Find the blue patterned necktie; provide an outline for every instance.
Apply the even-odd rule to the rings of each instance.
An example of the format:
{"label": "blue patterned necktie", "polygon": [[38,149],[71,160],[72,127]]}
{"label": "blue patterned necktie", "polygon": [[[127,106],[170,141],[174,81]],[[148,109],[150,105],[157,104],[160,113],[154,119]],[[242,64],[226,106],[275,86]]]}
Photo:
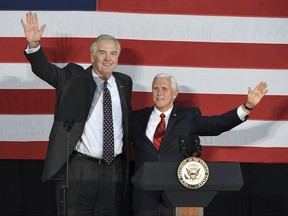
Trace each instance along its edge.
{"label": "blue patterned necktie", "polygon": [[103,95],[103,158],[106,163],[106,164],[110,164],[113,161],[114,157],[114,134],[113,125],[112,110],[112,106],[111,95],[109,90],[107,87],[107,81],[104,82]]}

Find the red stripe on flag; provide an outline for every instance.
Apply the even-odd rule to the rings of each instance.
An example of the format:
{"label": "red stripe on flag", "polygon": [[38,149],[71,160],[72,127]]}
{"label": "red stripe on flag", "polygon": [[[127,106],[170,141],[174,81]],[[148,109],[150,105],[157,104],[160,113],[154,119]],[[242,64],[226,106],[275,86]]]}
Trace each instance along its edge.
{"label": "red stripe on flag", "polygon": [[[119,40],[122,46],[122,52],[119,59],[119,64],[128,65],[172,66],[187,67],[222,68],[233,68],[288,69],[288,44],[266,44],[244,43],[224,43],[202,42],[187,42],[165,41],[131,40]],[[41,43],[48,58],[51,62],[60,63],[74,62],[81,63],[90,63],[89,48],[92,38],[43,38]],[[0,54],[0,62],[4,63],[15,62],[27,62],[23,53],[26,42],[23,38],[1,38],[0,43],[2,50]],[[13,44],[13,51],[12,53],[10,44]]]}
{"label": "red stripe on flag", "polygon": [[[93,40],[92,38],[47,38],[43,37],[41,41],[41,45],[43,48],[49,60],[56,63],[66,63],[70,62],[85,63],[91,63],[90,58],[90,54],[89,47]],[[0,46],[4,48],[0,54],[0,63],[19,63],[28,62],[24,54],[24,50],[27,43],[25,38],[15,37],[0,37]],[[11,50],[11,44],[13,44],[13,50]]]}
{"label": "red stripe on flag", "polygon": [[235,146],[231,147],[215,146],[204,146],[202,152],[201,158],[208,162],[238,162],[261,163],[288,163],[288,148],[281,148],[247,147],[239,147]]}
{"label": "red stripe on flag", "polygon": [[[281,69],[288,68],[288,44],[255,44],[233,43],[192,42],[150,41],[123,40],[121,42],[123,48],[123,52],[119,59],[119,63],[124,64],[141,65],[172,66],[218,68],[262,68]],[[170,50],[171,52],[166,52]]]}
{"label": "red stripe on flag", "polygon": [[144,13],[179,14],[186,15],[197,15],[240,16],[263,17],[288,17],[288,1],[284,0],[240,0],[220,0],[214,1],[192,0],[164,0],[147,0],[143,1],[127,0],[116,1],[114,0],[97,0],[97,11],[125,12]]}
{"label": "red stripe on flag", "polygon": [[[228,162],[261,163],[288,163],[288,148],[272,148],[250,147],[241,147],[233,146],[229,147],[219,146],[202,146],[203,148],[201,154],[201,158],[207,162]],[[131,160],[135,160],[134,146],[132,144],[131,153]]]}
{"label": "red stripe on flag", "polygon": [[46,141],[38,141],[16,142],[0,141],[0,159],[24,159],[31,160],[29,159],[41,160],[45,159],[48,142]]}
{"label": "red stripe on flag", "polygon": [[[201,158],[208,162],[238,162],[261,163],[288,163],[288,148],[268,148],[246,147],[238,147],[208,146],[203,146],[202,154]],[[10,142],[0,141],[0,159],[22,159],[41,160],[45,159],[47,147],[47,141],[39,141],[17,142]],[[131,154],[132,161],[134,158],[133,149]]]}
{"label": "red stripe on flag", "polygon": [[0,89],[0,99],[1,103],[0,110],[0,114],[49,114],[54,113],[55,103],[55,90],[51,89]]}
{"label": "red stripe on flag", "polygon": [[[11,89],[2,89],[0,92],[0,100],[2,105],[0,107],[0,114],[14,114],[19,115],[32,114],[54,114],[55,96],[55,90],[49,90],[39,89],[35,90],[31,89],[23,89],[19,90]],[[246,95],[215,94],[200,94],[180,93],[176,101],[177,105],[185,107],[199,106],[203,115],[211,115],[220,114],[236,107],[240,105],[246,101]],[[251,112],[250,119],[261,120],[288,120],[288,98],[285,96],[274,96],[266,95],[259,105]],[[134,110],[143,108],[148,106],[152,106],[153,104],[151,93],[147,92],[133,92],[132,99],[132,106]]]}

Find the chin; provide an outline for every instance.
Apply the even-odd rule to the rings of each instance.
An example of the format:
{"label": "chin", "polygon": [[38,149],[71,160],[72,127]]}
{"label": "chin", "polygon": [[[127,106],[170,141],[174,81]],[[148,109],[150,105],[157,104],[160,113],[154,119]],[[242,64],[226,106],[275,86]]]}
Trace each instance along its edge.
{"label": "chin", "polygon": [[156,107],[158,110],[162,110],[166,107],[162,105],[163,106],[160,105],[156,105]]}

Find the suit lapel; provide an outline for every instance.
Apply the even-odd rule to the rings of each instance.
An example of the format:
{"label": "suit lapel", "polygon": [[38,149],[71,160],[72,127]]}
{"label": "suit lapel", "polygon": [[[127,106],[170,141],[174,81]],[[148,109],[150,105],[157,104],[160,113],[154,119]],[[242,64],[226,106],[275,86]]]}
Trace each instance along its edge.
{"label": "suit lapel", "polygon": [[141,131],[142,129],[141,134],[143,131],[143,134],[146,134],[146,131],[149,119],[153,110],[153,107],[152,107],[148,109],[147,109],[145,113],[143,115],[143,119],[142,117],[143,121],[141,123]]}
{"label": "suit lapel", "polygon": [[147,143],[149,143],[153,146],[154,146],[152,142],[150,140],[146,135],[146,131],[149,119],[151,114],[153,110],[153,107],[152,107],[148,109],[147,109],[142,114],[141,113],[142,117],[138,119],[140,119],[139,126],[140,126],[139,129],[139,134],[143,135],[144,139],[146,139]]}
{"label": "suit lapel", "polygon": [[[128,109],[127,104],[125,92],[125,86],[119,78],[118,80],[118,77],[114,75],[116,82],[118,90],[121,103],[122,110],[123,116],[126,115]],[[123,120],[125,119],[124,117]]]}
{"label": "suit lapel", "polygon": [[170,133],[173,132],[173,129],[178,116],[177,111],[177,107],[174,106],[171,112],[168,123],[165,133],[164,138],[161,145],[164,143],[165,143],[166,140]]}
{"label": "suit lapel", "polygon": [[88,74],[89,79],[88,80],[89,91],[90,91],[88,95],[89,95],[88,102],[89,106],[87,106],[89,109],[89,110],[86,110],[89,112],[91,105],[93,100],[97,85],[96,87],[96,83],[93,78],[92,73],[92,66],[90,66],[90,67],[86,69],[86,71]]}

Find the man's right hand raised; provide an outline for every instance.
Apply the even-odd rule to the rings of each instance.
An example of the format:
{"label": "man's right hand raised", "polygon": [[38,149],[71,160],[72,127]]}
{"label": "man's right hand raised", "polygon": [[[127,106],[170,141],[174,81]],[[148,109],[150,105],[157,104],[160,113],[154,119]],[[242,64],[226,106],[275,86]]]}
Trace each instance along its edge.
{"label": "man's right hand raised", "polygon": [[39,46],[40,45],[40,41],[41,39],[46,26],[45,23],[39,30],[38,21],[38,17],[37,13],[34,13],[34,15],[31,11],[27,13],[26,14],[26,24],[25,22],[22,18],[21,21],[29,48],[35,48]]}

